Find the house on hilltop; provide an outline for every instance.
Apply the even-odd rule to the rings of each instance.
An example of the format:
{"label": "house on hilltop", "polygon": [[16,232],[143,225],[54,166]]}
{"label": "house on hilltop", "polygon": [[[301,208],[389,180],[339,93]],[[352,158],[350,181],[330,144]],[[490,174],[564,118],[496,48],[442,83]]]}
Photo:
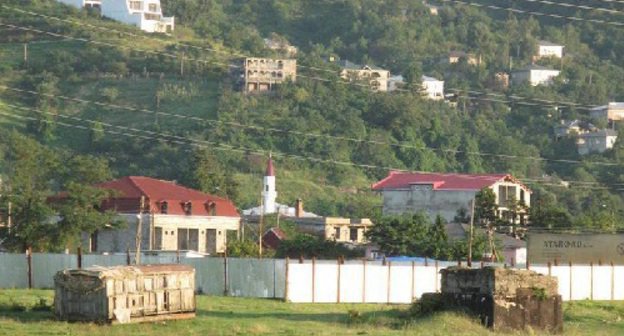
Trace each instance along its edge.
{"label": "house on hilltop", "polygon": [[612,149],[617,139],[618,135],[617,131],[610,129],[604,129],[600,130],[584,133],[578,136],[576,144],[579,155],[585,155],[593,153],[602,153],[609,149]]}
{"label": "house on hilltop", "polygon": [[444,93],[444,81],[431,77],[423,75],[421,78],[422,82],[423,95],[428,98],[434,100],[442,100],[445,98]]}
{"label": "house on hilltop", "polygon": [[95,185],[100,188],[113,190],[117,195],[102,202],[101,210],[114,210],[119,218],[127,223],[125,228],[100,230],[91,235],[83,235],[83,246],[88,246],[90,252],[105,253],[124,252],[135,249],[138,222],[141,221],[141,249],[155,251],[196,251],[201,253],[216,254],[225,252],[228,231],[239,231],[240,216],[232,201],[178,185],[173,182],[138,176],[129,176]]}
{"label": "house on hilltop", "polygon": [[537,55],[535,55],[534,60],[544,57],[550,57],[563,58],[563,52],[564,46],[562,45],[543,40],[539,40],[537,46]]}
{"label": "house on hilltop", "polygon": [[284,83],[288,80],[295,81],[297,74],[297,65],[295,59],[282,59],[260,58],[246,58],[244,61],[244,72],[243,76],[244,80],[244,85],[243,90],[248,93],[257,92],[264,92],[272,90],[275,85]]}
{"label": "house on hilltop", "polygon": [[160,0],[57,0],[63,3],[79,8],[89,8],[98,9],[102,16],[124,23],[134,25],[144,31],[149,32],[171,33],[174,29],[174,17],[164,17],[161,9]]}
{"label": "house on hilltop", "polygon": [[390,77],[390,71],[371,65],[361,65],[353,63],[347,60],[341,60],[336,63],[342,68],[340,75],[344,79],[354,81],[361,81],[368,82],[373,91],[377,91],[384,92],[388,91],[388,81]]}
{"label": "house on hilltop", "polygon": [[490,188],[496,196],[497,216],[504,219],[512,220],[515,211],[516,220],[525,224],[527,215],[525,209],[513,209],[513,202],[520,202],[528,209],[531,202],[531,190],[508,174],[469,174],[447,173],[417,173],[391,172],[386,178],[372,185],[372,189],[381,193],[383,198],[382,214],[387,215],[398,215],[425,211],[433,221],[439,213],[447,222],[453,222],[460,209],[470,211],[472,202],[477,192],[484,188]]}
{"label": "house on hilltop", "polygon": [[454,51],[450,51],[448,55],[445,59],[446,63],[453,64],[459,63],[462,58],[466,60],[467,64],[472,65],[478,65],[481,63],[479,59],[476,58],[474,54],[470,54],[463,51],[452,50]]}
{"label": "house on hilltop", "polygon": [[560,74],[560,71],[552,69],[542,66],[533,64],[523,68],[516,70],[512,71],[512,83],[516,85],[522,84],[528,82],[531,86],[544,85],[548,85],[552,84],[554,78]]}
{"label": "house on hilltop", "polygon": [[590,109],[590,117],[597,120],[620,121],[624,120],[624,102],[610,102],[606,105],[597,107]]}

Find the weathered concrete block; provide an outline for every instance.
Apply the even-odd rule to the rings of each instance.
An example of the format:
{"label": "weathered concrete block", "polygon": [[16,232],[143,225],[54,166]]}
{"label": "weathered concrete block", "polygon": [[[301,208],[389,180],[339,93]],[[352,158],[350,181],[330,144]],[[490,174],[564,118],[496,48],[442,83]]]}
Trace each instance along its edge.
{"label": "weathered concrete block", "polygon": [[446,293],[455,293],[466,294],[470,293],[495,296],[512,297],[516,296],[517,290],[523,288],[541,288],[546,296],[558,295],[558,286],[556,278],[539,274],[535,272],[527,270],[518,270],[490,267],[486,267],[482,269],[474,269],[459,267],[451,267],[441,270],[442,278],[441,292]]}

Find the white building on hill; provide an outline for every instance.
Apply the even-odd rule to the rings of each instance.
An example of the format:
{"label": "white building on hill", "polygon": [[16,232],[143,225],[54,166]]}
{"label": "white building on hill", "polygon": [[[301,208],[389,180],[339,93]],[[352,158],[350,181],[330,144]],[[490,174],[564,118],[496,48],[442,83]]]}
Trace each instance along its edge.
{"label": "white building on hill", "polygon": [[171,33],[174,29],[174,17],[164,17],[161,9],[160,0],[57,0],[60,2],[80,8],[94,8],[99,9],[102,16],[124,23],[134,25],[147,32]]}
{"label": "white building on hill", "polygon": [[433,100],[440,100],[444,99],[444,81],[431,77],[426,76],[422,75],[422,82],[423,92],[426,97]]}
{"label": "white building on hill", "polygon": [[548,41],[540,40],[542,41],[538,41],[537,55],[536,59],[543,57],[550,57],[563,58],[563,52],[564,46],[560,44],[553,43]]}
{"label": "white building on hill", "polygon": [[548,68],[538,65],[531,65],[524,68],[519,69],[512,72],[512,83],[516,85],[521,84],[527,82],[532,86],[543,85],[548,85],[552,84],[554,78],[560,74],[560,71],[558,70]]}

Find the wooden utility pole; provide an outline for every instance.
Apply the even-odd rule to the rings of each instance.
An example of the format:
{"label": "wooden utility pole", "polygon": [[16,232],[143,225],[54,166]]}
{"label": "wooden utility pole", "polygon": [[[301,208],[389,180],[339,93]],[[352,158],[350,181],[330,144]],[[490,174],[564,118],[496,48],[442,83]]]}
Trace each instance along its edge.
{"label": "wooden utility pole", "polygon": [[27,258],[27,266],[28,284],[28,288],[31,289],[33,288],[33,273],[32,254],[32,247],[28,246],[26,250]]}
{"label": "wooden utility pole", "polygon": [[184,74],[184,59],[185,55],[183,51],[181,54],[180,61],[180,76],[183,76]]}
{"label": "wooden utility pole", "polygon": [[8,201],[7,210],[7,229],[9,234],[11,233],[12,221],[12,205],[11,201]]}
{"label": "wooden utility pole", "polygon": [[23,58],[24,64],[27,64],[28,62],[28,45],[29,44],[25,43],[23,45]]}
{"label": "wooden utility pole", "polygon": [[470,226],[469,237],[468,253],[467,262],[467,266],[470,267],[472,266],[472,250],[473,242],[474,222],[475,201],[474,197],[471,202]]}
{"label": "wooden utility pole", "polygon": [[141,196],[140,203],[140,207],[138,217],[137,228],[135,244],[136,251],[135,252],[135,264],[140,266],[141,238],[142,240],[142,214],[144,206],[145,198],[144,196]]}

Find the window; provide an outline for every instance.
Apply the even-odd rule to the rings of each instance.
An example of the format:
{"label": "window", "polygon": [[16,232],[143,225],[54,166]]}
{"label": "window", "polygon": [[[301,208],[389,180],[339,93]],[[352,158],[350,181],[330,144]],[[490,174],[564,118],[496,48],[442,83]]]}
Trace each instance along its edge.
{"label": "window", "polygon": [[350,241],[357,242],[358,240],[358,228],[350,228]]}
{"label": "window", "polygon": [[216,203],[214,202],[208,202],[207,201],[206,208],[210,216],[215,216],[216,214]]}
{"label": "window", "polygon": [[157,5],[152,3],[148,5],[148,10],[152,12],[157,12],[158,8]]}
{"label": "window", "polygon": [[141,4],[142,5],[141,1],[130,1],[129,6],[131,10],[141,10],[142,8]]}
{"label": "window", "polygon": [[168,212],[168,202],[164,201],[160,203],[160,212],[163,214],[167,214]]}
{"label": "window", "polygon": [[340,227],[336,227],[335,229],[335,233],[334,236],[335,240],[339,240],[341,236],[341,231]]}
{"label": "window", "polygon": [[269,187],[267,184],[265,187],[265,191],[269,192],[267,191],[269,191]]}
{"label": "window", "polygon": [[191,215],[192,213],[192,203],[189,201],[183,203],[183,209],[185,214],[187,215]]}

